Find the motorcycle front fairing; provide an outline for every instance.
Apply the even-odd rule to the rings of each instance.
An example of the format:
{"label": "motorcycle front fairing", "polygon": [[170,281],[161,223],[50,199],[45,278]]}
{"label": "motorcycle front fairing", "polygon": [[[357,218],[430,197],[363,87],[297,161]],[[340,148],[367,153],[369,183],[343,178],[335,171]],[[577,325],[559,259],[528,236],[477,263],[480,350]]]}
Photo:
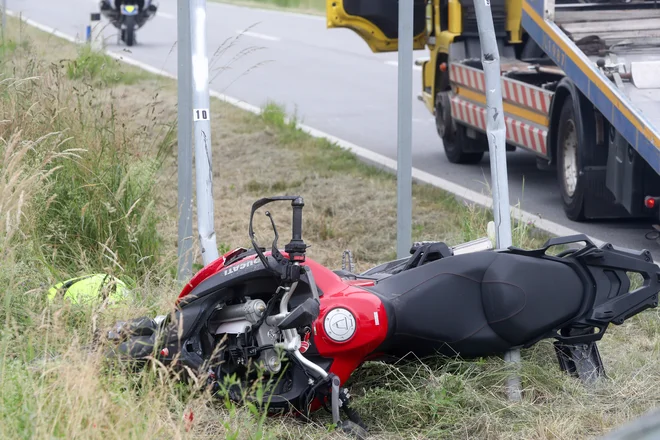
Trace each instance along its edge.
{"label": "motorcycle front fairing", "polygon": [[[101,14],[107,18],[117,29],[121,29],[121,21],[122,15],[130,14],[133,15],[133,11],[123,11],[125,5],[138,6],[136,1],[122,1],[121,8],[117,9],[114,5],[114,0],[101,0],[99,6]],[[158,3],[149,0],[145,0],[143,7],[136,11],[135,16],[135,22],[138,29],[142,27],[148,21],[155,17],[158,9]]]}

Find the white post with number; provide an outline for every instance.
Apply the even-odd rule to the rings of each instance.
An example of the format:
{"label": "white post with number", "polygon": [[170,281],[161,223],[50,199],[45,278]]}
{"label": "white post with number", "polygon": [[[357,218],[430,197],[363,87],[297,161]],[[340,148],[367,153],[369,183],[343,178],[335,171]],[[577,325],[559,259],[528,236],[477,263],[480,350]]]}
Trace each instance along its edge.
{"label": "white post with number", "polygon": [[192,35],[192,79],[193,127],[195,150],[195,162],[197,205],[198,228],[203,264],[206,265],[219,257],[214,228],[214,211],[212,177],[212,147],[210,117],[209,74],[209,66],[206,41],[206,0],[190,0],[190,16]]}

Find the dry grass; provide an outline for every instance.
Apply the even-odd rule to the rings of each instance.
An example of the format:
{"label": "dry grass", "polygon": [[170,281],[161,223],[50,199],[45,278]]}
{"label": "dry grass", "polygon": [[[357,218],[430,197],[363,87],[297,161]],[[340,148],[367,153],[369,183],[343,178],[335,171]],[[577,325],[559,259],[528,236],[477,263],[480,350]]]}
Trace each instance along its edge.
{"label": "dry grass", "polygon": [[[222,438],[339,438],[325,429],[328,418],[322,413],[306,425],[289,419],[264,420],[259,410],[235,407],[212,399],[202,389],[176,384],[157,366],[139,375],[103,364],[98,350],[86,350],[94,342],[95,330],[119,319],[166,311],[177,292],[172,276],[176,242],[176,159],[171,148],[163,162],[155,160],[169,136],[160,124],[175,121],[176,91],[172,82],[142,75],[130,67],[112,67],[132,79],[126,83],[116,77],[88,89],[86,75],[70,80],[59,59],[77,59],[78,53],[69,45],[26,27],[20,34],[32,41],[3,52],[3,70],[23,84],[22,95],[10,92],[5,83],[0,84],[0,103],[3,121],[0,154],[0,217],[7,232],[0,240],[0,320],[0,438],[126,439],[131,438],[201,439]],[[608,332],[600,347],[611,380],[589,390],[559,372],[549,342],[523,352],[524,401],[515,405],[507,401],[502,390],[506,372],[498,358],[468,362],[440,359],[389,366],[370,362],[350,380],[356,406],[372,428],[373,438],[583,439],[599,435],[657,405],[660,400],[658,357],[660,346],[660,314],[653,309]],[[222,247],[247,245],[247,215],[252,201],[266,195],[299,193],[306,198],[305,239],[313,245],[309,256],[332,267],[339,267],[342,249],[352,247],[361,269],[394,256],[395,220],[395,181],[389,174],[370,168],[334,146],[308,137],[284,121],[282,109],[270,104],[262,116],[250,115],[217,101],[213,103],[214,187],[218,241]],[[65,149],[82,141],[92,153],[101,148],[121,149],[124,137],[134,148],[125,169],[147,162],[157,184],[152,187],[157,233],[162,242],[151,266],[124,264],[131,270],[115,265],[121,241],[109,241],[98,259],[91,244],[84,244],[87,257],[73,265],[67,260],[46,258],[40,240],[43,195],[62,190],[52,160],[75,161]],[[414,185],[415,239],[443,239],[452,244],[483,235],[490,216],[432,187]],[[130,302],[113,308],[89,310],[62,301],[47,304],[44,290],[55,281],[53,273],[72,275],[83,270],[111,270],[121,277],[135,277]],[[110,139],[94,125],[80,126],[71,114],[84,111],[91,120],[103,121],[112,107],[115,124]],[[517,245],[537,245],[525,224],[516,229]],[[286,237],[288,212],[283,208],[276,213],[282,237]],[[84,193],[81,197],[102,198],[120,193],[121,185],[111,193]],[[73,233],[75,222],[62,222],[62,232]],[[97,215],[98,222],[107,227],[109,216]],[[37,73],[34,80],[22,80],[27,72]],[[54,130],[52,121],[70,121]],[[118,143],[91,142],[96,137]],[[150,242],[138,244],[139,249],[149,249]],[[185,422],[192,409],[194,422]],[[139,258],[130,253],[124,259]]]}

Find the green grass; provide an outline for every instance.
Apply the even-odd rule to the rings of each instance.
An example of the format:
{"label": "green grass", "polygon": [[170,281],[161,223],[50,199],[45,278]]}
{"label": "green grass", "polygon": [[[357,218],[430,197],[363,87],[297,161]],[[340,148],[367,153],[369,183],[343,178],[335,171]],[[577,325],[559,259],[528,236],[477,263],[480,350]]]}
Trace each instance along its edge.
{"label": "green grass", "polygon": [[[288,418],[266,419],[261,407],[233,405],[193,383],[181,384],[157,363],[137,374],[103,360],[103,332],[116,320],[169,312],[179,287],[173,277],[176,249],[176,158],[172,146],[175,134],[176,90],[174,84],[112,62],[117,74],[105,79],[96,62],[79,62],[83,74],[69,75],[69,63],[87,55],[68,44],[9,20],[12,42],[2,56],[0,103],[0,256],[0,438],[134,439],[284,438],[341,439],[328,429],[329,416],[321,411],[308,424]],[[367,362],[348,382],[355,405],[377,438],[581,439],[597,436],[660,403],[658,356],[660,352],[660,312],[652,309],[609,331],[599,345],[610,379],[589,389],[559,371],[549,341],[522,352],[523,402],[507,402],[504,387],[508,371],[500,358],[469,361],[436,357],[389,365]],[[367,165],[334,144],[307,136],[279,105],[267,104],[262,115],[251,115],[213,99],[213,158],[216,230],[220,249],[248,244],[246,225],[251,204],[260,197],[285,193],[305,196],[305,240],[311,244],[310,257],[329,267],[339,268],[343,249],[352,248],[360,270],[394,257],[396,224],[396,179],[392,174]],[[413,185],[414,238],[455,244],[485,235],[490,212],[462,202],[435,187]],[[102,270],[132,282],[128,301],[117,306],[78,306],[60,298],[48,303],[46,289],[60,279]],[[517,246],[536,247],[545,240],[529,224],[515,222],[514,241]],[[281,231],[288,230],[289,210],[272,209]],[[114,81],[118,76],[139,78],[135,82]],[[264,392],[258,385],[251,393]]]}
{"label": "green grass", "polygon": [[[51,131],[44,135],[45,142],[37,142],[31,154],[43,157],[42,148],[66,149],[71,153],[51,163],[53,173],[46,182],[47,191],[40,191],[35,197],[39,211],[35,218],[33,234],[44,262],[58,274],[74,274],[86,270],[102,270],[119,271],[131,278],[142,276],[157,263],[161,242],[156,227],[159,215],[154,208],[154,176],[159,172],[164,157],[172,148],[175,131],[171,121],[149,121],[146,125],[129,126],[124,115],[119,117],[114,106],[112,93],[99,86],[99,80],[106,86],[121,83],[129,85],[149,77],[132,71],[122,72],[116,61],[83,48],[74,60],[66,62],[64,70],[52,69],[48,78],[53,86],[46,90],[40,88],[38,80],[33,80],[32,87],[21,87],[6,83],[3,91],[4,107],[29,116],[30,125]],[[153,102],[142,102],[133,117],[144,119],[153,109]],[[40,75],[39,66],[31,64],[23,74],[27,77]],[[94,81],[95,87],[90,86],[89,81]]]}
{"label": "green grass", "polygon": [[308,13],[321,15],[325,13],[326,5],[326,0],[211,0],[222,3],[229,3],[247,6],[251,6],[261,8],[288,9]]}
{"label": "green grass", "polygon": [[93,50],[87,45],[82,45],[79,50],[78,56],[72,60],[68,60],[64,63],[66,67],[66,73],[69,79],[80,80],[90,83],[95,87],[119,84],[119,83],[131,85],[152,77],[152,75],[144,71],[137,70],[131,71],[122,70],[119,65],[120,61],[97,51]]}

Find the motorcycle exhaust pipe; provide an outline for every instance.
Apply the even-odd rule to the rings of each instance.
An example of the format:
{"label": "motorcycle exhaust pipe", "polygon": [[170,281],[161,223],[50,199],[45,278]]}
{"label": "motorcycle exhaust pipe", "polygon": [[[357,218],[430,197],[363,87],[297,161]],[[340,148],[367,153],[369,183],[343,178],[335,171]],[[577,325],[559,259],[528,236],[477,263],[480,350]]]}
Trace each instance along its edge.
{"label": "motorcycle exhaust pipe", "polygon": [[457,245],[451,248],[454,255],[459,255],[476,252],[491,250],[493,249],[493,245],[491,239],[487,237],[482,238],[471,241]]}

